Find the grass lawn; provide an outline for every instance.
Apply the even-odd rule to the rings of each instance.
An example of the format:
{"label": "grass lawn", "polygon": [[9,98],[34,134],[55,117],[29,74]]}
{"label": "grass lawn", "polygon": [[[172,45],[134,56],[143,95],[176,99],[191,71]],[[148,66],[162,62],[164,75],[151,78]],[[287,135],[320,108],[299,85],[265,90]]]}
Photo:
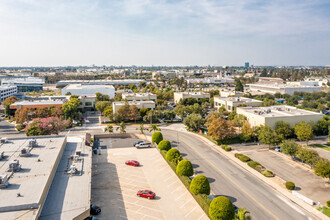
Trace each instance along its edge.
{"label": "grass lawn", "polygon": [[330,151],[330,147],[327,147],[323,145],[319,144],[313,144],[310,146],[312,146],[324,149],[325,150]]}
{"label": "grass lawn", "polygon": [[324,206],[320,207],[319,206],[318,210],[321,211],[321,212],[329,217],[330,217],[330,209]]}

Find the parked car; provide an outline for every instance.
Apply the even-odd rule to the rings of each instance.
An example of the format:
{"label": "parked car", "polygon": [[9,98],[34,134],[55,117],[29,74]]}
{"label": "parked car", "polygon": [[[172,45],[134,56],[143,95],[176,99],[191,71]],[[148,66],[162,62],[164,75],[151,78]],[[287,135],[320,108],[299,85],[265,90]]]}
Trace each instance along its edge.
{"label": "parked car", "polygon": [[134,143],[133,144],[134,147],[139,144],[145,142],[143,141],[138,141]]}
{"label": "parked car", "polygon": [[274,150],[278,152],[281,152],[281,148],[280,147],[276,147]]}
{"label": "parked car", "polygon": [[144,142],[140,143],[134,146],[137,148],[142,148],[151,147],[152,146],[150,142]]}
{"label": "parked car", "polygon": [[101,212],[101,208],[95,205],[91,204],[90,209],[90,214],[93,215],[97,215]]}
{"label": "parked car", "polygon": [[143,197],[149,199],[154,199],[156,195],[155,193],[149,190],[141,190],[137,192],[137,196],[139,197]]}
{"label": "parked car", "polygon": [[136,167],[140,165],[138,161],[133,160],[129,160],[125,162],[126,165],[135,166]]}

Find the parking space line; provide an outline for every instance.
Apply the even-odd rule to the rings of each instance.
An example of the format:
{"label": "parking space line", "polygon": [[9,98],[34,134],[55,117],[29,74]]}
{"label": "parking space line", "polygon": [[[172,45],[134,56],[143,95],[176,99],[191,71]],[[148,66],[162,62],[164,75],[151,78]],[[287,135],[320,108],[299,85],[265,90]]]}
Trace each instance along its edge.
{"label": "parking space line", "polygon": [[188,200],[179,207],[182,208],[192,200],[194,198],[191,198]]}
{"label": "parking space line", "polygon": [[184,193],[180,195],[180,196],[175,199],[175,201],[178,201],[182,196],[186,195],[186,192],[184,192]]}
{"label": "parking space line", "polygon": [[196,205],[192,210],[185,215],[185,217],[186,217],[192,213],[197,207]]}
{"label": "parking space line", "polygon": [[205,213],[204,212],[198,220],[202,219],[204,217]]}
{"label": "parking space line", "polygon": [[181,189],[179,188],[181,187],[177,187],[174,191],[171,192],[172,194]]}
{"label": "parking space line", "polygon": [[180,183],[177,181],[176,181],[172,182],[172,183],[168,185],[168,187],[171,186],[176,183]]}
{"label": "parking space line", "polygon": [[176,177],[174,175],[171,175],[166,179],[163,181],[165,182],[169,180],[174,177]]}

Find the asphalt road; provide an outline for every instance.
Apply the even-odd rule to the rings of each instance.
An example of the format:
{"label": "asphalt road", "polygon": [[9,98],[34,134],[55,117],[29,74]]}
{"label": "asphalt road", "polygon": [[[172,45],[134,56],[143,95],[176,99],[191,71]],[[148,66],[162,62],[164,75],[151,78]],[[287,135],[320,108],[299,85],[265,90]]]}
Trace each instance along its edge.
{"label": "asphalt road", "polygon": [[201,140],[191,135],[185,133],[163,129],[162,130],[165,139],[170,140],[175,147],[178,140],[179,140],[178,150],[182,153],[184,158],[188,159],[193,163],[195,172],[197,174],[202,174],[209,178],[212,192],[217,196],[223,195],[231,199],[231,200],[236,206],[245,208],[249,211],[253,219],[293,219],[297,220],[304,219],[315,219],[314,217],[290,200],[286,198],[269,186],[262,182],[251,174],[244,170],[233,162],[211,148]]}

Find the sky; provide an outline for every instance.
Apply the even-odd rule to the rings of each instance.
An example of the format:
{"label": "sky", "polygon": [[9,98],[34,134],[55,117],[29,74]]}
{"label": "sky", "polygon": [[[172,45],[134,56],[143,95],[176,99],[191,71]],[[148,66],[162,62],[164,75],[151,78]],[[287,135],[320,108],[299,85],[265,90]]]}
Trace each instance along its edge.
{"label": "sky", "polygon": [[153,65],[182,66],[191,65],[242,66],[247,61],[256,66],[279,65],[287,65],[291,66],[300,65],[330,65],[330,0],[166,0],[0,0],[0,66],[51,66],[106,65],[142,65],[149,66]]}

